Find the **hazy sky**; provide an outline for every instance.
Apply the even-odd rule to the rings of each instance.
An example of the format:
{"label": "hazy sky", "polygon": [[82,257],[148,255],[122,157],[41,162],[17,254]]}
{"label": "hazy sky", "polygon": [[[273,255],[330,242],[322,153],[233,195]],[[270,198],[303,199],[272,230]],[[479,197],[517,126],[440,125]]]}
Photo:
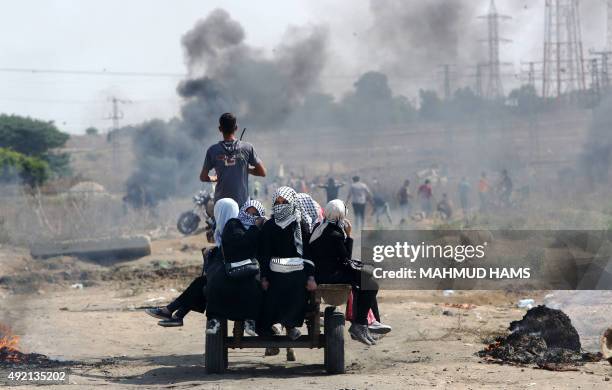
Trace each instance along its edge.
{"label": "hazy sky", "polygon": [[[331,39],[331,55],[323,80],[328,90],[338,94],[352,84],[351,76],[370,69],[377,69],[378,64],[362,43],[371,22],[368,0],[296,0],[292,1],[270,0],[265,1],[215,0],[19,0],[2,2],[3,23],[0,38],[0,68],[125,71],[130,72],[157,72],[181,74],[185,72],[180,37],[200,19],[217,7],[225,8],[245,28],[248,44],[270,50],[275,46],[288,25],[325,24],[329,26]],[[177,114],[180,102],[174,90],[180,77],[134,77],[0,72],[0,112],[20,114],[55,121],[61,129],[73,133],[82,133],[90,124],[106,131],[111,122],[105,119],[112,107],[108,99],[112,95],[132,101],[122,107],[125,117],[121,124],[134,123],[153,117],[167,118]],[[540,59],[544,0],[497,0],[498,9],[502,13],[508,4],[515,11],[523,5],[506,27],[513,42],[506,47],[503,59],[514,63],[514,72],[518,72],[521,60]],[[603,0],[583,0],[583,14],[591,20],[584,29],[585,48],[600,47],[605,25]],[[484,9],[488,1],[474,0],[474,5]]]}

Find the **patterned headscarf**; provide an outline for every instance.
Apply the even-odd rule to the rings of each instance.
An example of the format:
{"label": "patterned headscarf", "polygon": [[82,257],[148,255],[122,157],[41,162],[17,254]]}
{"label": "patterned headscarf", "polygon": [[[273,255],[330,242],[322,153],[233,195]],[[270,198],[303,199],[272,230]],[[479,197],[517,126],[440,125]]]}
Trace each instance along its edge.
{"label": "patterned headscarf", "polygon": [[[248,200],[240,209],[239,213],[238,218],[242,223],[245,229],[249,229],[251,226],[255,225],[255,221],[260,217],[265,217],[266,212],[265,208],[262,203],[256,200]],[[245,211],[250,207],[254,207],[258,212],[259,215],[252,215]]]}
{"label": "patterned headscarf", "polygon": [[297,198],[299,203],[302,211],[304,215],[307,215],[310,219],[309,232],[317,221],[322,220],[322,209],[320,205],[308,194],[304,193],[298,193]]}
{"label": "patterned headscarf", "polygon": [[315,228],[312,234],[310,239],[310,243],[319,238],[322,234],[325,229],[330,223],[339,226],[342,230],[346,238],[346,233],[344,233],[344,221],[346,217],[346,208],[343,202],[338,199],[334,199],[327,204],[325,208],[324,213],[325,218],[321,224]]}
{"label": "patterned headscarf", "polygon": [[[300,204],[297,199],[297,192],[290,187],[284,186],[278,188],[273,195],[273,216],[275,224],[283,230],[293,222],[297,222],[294,231],[294,242],[298,254],[303,255],[303,245],[301,229],[302,216]],[[274,203],[278,197],[284,198],[289,203],[285,204],[274,204]],[[309,223],[309,221],[304,222]]]}
{"label": "patterned headscarf", "polygon": [[215,204],[214,209],[214,213],[216,225],[214,235],[215,244],[218,248],[221,246],[222,234],[227,221],[238,216],[239,210],[238,204],[234,200],[230,198],[225,198],[218,200]]}

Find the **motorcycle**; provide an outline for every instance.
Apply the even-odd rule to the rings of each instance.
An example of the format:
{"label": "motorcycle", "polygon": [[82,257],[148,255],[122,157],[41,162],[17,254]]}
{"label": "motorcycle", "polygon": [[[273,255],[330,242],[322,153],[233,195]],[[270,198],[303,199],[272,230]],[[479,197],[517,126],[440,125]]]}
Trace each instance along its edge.
{"label": "motorcycle", "polygon": [[206,224],[205,229],[207,239],[210,243],[214,241],[213,236],[215,228],[215,223],[213,218],[214,202],[212,195],[206,191],[201,190],[193,198],[194,207],[193,210],[182,213],[179,217],[177,224],[177,228],[183,235],[191,235],[197,230],[201,221],[204,220]]}

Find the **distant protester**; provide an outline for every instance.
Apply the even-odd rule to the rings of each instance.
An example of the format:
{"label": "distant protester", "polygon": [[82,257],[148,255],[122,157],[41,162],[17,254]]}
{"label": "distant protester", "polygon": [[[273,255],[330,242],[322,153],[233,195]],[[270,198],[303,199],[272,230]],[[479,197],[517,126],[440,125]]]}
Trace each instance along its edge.
{"label": "distant protester", "polygon": [[324,185],[320,185],[317,187],[324,189],[326,192],[327,202],[331,202],[329,201],[339,198],[338,193],[339,195],[339,189],[344,186],[344,182],[336,182],[334,178],[333,177],[329,177],[326,184]]}
{"label": "distant protester", "polygon": [[352,178],[353,182],[350,187],[349,192],[347,199],[347,203],[352,201],[352,206],[355,218],[355,228],[360,229],[364,226],[365,220],[365,211],[367,202],[371,199],[372,195],[370,190],[366,184],[360,181],[360,176],[355,176]]}

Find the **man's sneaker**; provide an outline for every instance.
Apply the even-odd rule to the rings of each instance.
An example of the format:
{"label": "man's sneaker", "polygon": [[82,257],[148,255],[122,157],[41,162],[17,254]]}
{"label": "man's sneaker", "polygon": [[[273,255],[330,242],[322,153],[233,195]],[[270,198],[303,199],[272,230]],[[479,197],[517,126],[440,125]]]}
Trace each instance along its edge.
{"label": "man's sneaker", "polygon": [[366,325],[360,325],[354,323],[350,326],[348,331],[352,339],[353,339],[369,346],[374,344],[368,337],[368,329]]}
{"label": "man's sneaker", "polygon": [[276,347],[269,347],[265,349],[264,357],[265,356],[274,356],[279,354],[280,353],[280,349]]}
{"label": "man's sneaker", "polygon": [[286,351],[286,360],[289,361],[296,361],[296,356],[294,351],[293,348],[287,348]]}
{"label": "man's sneaker", "polygon": [[173,317],[168,319],[162,320],[158,322],[158,325],[164,327],[179,327],[183,326],[183,319],[179,317]]}
{"label": "man's sneaker", "polygon": [[168,320],[172,318],[172,314],[166,307],[163,307],[159,308],[149,308],[145,310],[146,313],[155,318],[163,320]]}
{"label": "man's sneaker", "polygon": [[279,324],[273,324],[271,327],[271,328],[273,335],[281,335],[282,331],[282,326]]}
{"label": "man's sneaker", "polygon": [[381,323],[377,321],[373,321],[368,327],[369,331],[373,333],[380,334],[385,334],[389,333],[392,329],[392,327],[388,325],[384,324]]}
{"label": "man's sneaker", "polygon": [[258,335],[256,331],[256,325],[254,320],[246,320],[244,323],[244,331],[247,335],[255,337],[259,336]]}
{"label": "man's sneaker", "polygon": [[294,341],[298,339],[301,335],[301,331],[298,328],[294,327],[290,327],[292,328],[287,328],[286,332],[288,337],[292,340]]}
{"label": "man's sneaker", "polygon": [[220,329],[221,325],[220,321],[216,319],[211,319],[207,321],[207,323],[206,334],[213,335],[217,334]]}

